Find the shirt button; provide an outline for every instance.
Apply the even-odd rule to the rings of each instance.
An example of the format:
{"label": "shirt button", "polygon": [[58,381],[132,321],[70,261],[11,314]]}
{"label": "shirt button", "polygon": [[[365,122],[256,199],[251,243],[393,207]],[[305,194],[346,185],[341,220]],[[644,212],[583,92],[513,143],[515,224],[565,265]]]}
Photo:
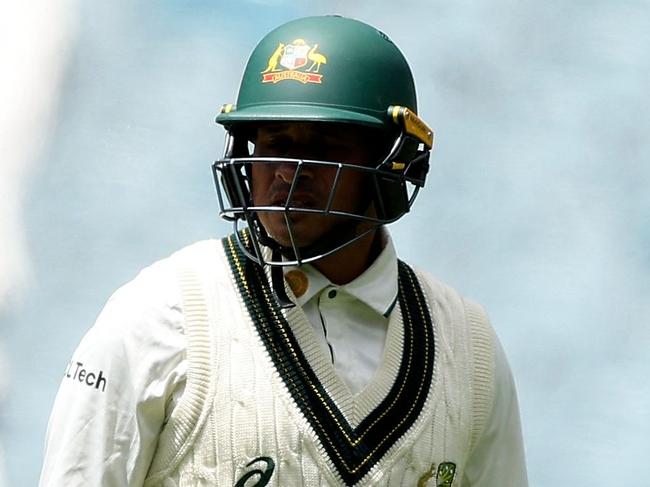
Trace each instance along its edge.
{"label": "shirt button", "polygon": [[337,291],[333,289],[328,292],[328,296],[330,299],[334,299],[337,295]]}

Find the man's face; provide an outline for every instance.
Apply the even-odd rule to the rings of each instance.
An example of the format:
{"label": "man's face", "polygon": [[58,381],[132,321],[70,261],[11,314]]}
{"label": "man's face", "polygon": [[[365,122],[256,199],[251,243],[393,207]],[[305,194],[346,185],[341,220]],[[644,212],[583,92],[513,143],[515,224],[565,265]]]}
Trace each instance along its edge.
{"label": "man's face", "polygon": [[[368,166],[377,162],[377,150],[374,137],[369,137],[369,129],[351,125],[320,123],[275,123],[259,126],[254,137],[254,157],[278,157],[329,161]],[[254,206],[283,206],[286,202],[290,188],[296,174],[297,165],[293,163],[253,163],[252,168],[252,198]],[[326,208],[337,170],[335,166],[320,166],[305,164],[300,171],[290,206],[322,210]],[[367,192],[363,190],[368,178],[361,171],[342,170],[334,196],[332,210],[356,213],[363,212],[368,207]],[[315,214],[291,212],[290,217],[295,245],[302,247],[315,243],[345,218]],[[260,211],[257,215],[269,235],[282,246],[291,247],[291,240],[283,212],[268,212]]]}

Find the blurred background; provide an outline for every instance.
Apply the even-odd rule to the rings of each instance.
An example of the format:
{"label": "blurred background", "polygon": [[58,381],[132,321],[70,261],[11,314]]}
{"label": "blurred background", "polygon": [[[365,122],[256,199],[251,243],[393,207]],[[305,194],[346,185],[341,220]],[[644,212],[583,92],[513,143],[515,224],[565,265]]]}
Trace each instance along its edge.
{"label": "blurred background", "polygon": [[69,357],[111,293],[145,266],[194,240],[224,236],[231,228],[219,220],[209,164],[222,152],[223,130],[212,122],[221,104],[235,101],[239,79],[249,52],[263,34],[284,21],[311,14],[338,13],[371,23],[390,35],[412,64],[420,97],[420,114],[438,133],[428,185],[411,214],[391,228],[400,255],[486,305],[517,379],[531,487],[642,485],[650,478],[650,320],[650,97],[650,2],[643,0],[595,0],[393,1],[141,1],[84,2],[68,0],[1,3],[0,153],[0,487],[37,485],[49,411]]}

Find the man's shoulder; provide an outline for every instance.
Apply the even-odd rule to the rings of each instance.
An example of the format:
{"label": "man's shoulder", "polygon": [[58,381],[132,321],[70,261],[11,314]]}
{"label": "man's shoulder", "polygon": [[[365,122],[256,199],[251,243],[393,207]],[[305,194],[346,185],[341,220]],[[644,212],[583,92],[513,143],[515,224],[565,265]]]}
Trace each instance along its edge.
{"label": "man's shoulder", "polygon": [[480,389],[486,391],[485,397],[492,397],[492,374],[495,364],[495,357],[499,352],[498,341],[488,316],[482,305],[475,301],[464,296],[451,286],[443,282],[424,271],[416,270],[429,304],[432,317],[438,332],[438,336],[449,350],[453,350],[459,359],[457,363],[465,364],[477,373],[487,373],[480,381]]}
{"label": "man's shoulder", "polygon": [[153,264],[164,263],[168,265],[176,267],[183,264],[188,265],[214,265],[218,259],[219,252],[222,247],[222,240],[217,238],[198,241],[181,248],[171,254],[167,257]]}
{"label": "man's shoulder", "polygon": [[214,266],[218,259],[218,254],[221,247],[221,240],[217,239],[208,239],[195,242],[177,250],[165,257],[158,260],[143,268],[138,274],[134,280],[154,280],[160,277],[173,277],[180,266],[194,266],[198,268],[205,268]]}
{"label": "man's shoulder", "polygon": [[428,272],[416,267],[412,267],[424,287],[424,290],[431,306],[440,312],[442,311],[466,318],[467,320],[478,321],[480,326],[490,326],[486,311],[483,306],[473,299],[466,297],[462,293],[452,286],[435,277]]}
{"label": "man's shoulder", "polygon": [[425,290],[430,300],[459,302],[466,299],[461,293],[449,284],[442,281],[427,271],[409,264],[416,274],[421,283],[425,286]]}
{"label": "man's shoulder", "polygon": [[134,304],[139,303],[140,308],[151,304],[164,305],[171,307],[176,306],[179,299],[178,276],[179,270],[183,267],[191,267],[198,272],[206,273],[210,269],[214,269],[218,260],[218,250],[220,246],[220,241],[216,239],[197,241],[182,248],[161,259],[157,260],[143,268],[129,281],[118,288],[109,299],[109,303],[118,302],[130,302]]}

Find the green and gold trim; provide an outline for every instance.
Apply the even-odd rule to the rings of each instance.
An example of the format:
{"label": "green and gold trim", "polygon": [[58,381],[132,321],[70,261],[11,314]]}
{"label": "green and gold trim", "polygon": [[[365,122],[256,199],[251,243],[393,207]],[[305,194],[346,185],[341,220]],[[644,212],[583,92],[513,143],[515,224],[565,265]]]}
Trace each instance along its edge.
{"label": "green and gold trim", "polygon": [[[335,469],[346,485],[354,485],[362,479],[417,421],[423,411],[432,382],[435,355],[434,330],[426,299],[413,270],[406,264],[399,261],[398,300],[403,317],[404,339],[401,362],[394,384],[382,402],[354,429],[317,377],[299,346],[287,320],[276,301],[263,268],[246,257],[238,245],[235,234],[223,239],[224,249],[239,291],[254,326],[272,361],[296,405],[312,427]],[[242,231],[241,238],[245,245],[251,245],[248,231]]]}

